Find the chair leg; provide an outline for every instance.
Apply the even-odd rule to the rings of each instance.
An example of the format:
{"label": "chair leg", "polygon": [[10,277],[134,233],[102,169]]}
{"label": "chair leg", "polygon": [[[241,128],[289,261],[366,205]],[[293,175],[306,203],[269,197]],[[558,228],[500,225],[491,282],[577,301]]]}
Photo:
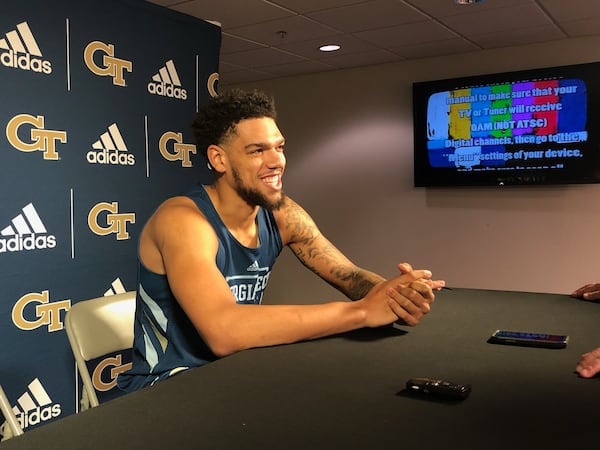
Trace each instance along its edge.
{"label": "chair leg", "polygon": [[13,410],[9,403],[5,393],[1,385],[0,387],[0,409],[6,421],[3,434],[2,441],[6,440],[14,436],[18,436],[23,434],[23,431]]}

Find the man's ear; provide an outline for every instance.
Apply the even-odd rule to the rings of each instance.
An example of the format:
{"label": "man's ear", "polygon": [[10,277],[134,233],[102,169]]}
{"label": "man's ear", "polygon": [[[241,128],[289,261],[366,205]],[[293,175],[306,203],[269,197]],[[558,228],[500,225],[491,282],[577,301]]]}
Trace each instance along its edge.
{"label": "man's ear", "polygon": [[208,161],[211,166],[216,172],[221,173],[225,172],[227,156],[223,148],[216,145],[210,145],[207,149],[207,155]]}

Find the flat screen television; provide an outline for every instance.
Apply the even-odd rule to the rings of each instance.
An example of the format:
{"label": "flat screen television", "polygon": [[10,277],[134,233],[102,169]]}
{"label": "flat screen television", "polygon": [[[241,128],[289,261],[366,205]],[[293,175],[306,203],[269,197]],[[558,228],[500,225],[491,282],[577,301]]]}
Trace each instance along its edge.
{"label": "flat screen television", "polygon": [[418,187],[441,186],[495,186],[600,183],[600,62],[413,83],[414,151],[414,184]]}

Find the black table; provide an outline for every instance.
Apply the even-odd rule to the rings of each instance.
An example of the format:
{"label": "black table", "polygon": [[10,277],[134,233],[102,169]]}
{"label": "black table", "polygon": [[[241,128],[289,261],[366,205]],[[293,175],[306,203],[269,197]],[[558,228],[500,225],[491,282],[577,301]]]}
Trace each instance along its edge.
{"label": "black table", "polygon": [[[454,289],[439,292],[431,313],[416,327],[367,329],[309,342],[245,351],[175,377],[152,387],[113,400],[93,409],[52,422],[0,444],[0,450],[32,448],[57,449],[389,449],[569,449],[599,448],[600,378],[582,379],[573,372],[580,355],[600,345],[600,304],[579,301],[563,295]],[[508,346],[486,343],[490,333],[499,328],[570,334],[568,348],[558,350]],[[406,380],[416,376],[438,377],[472,385],[472,393],[464,402],[411,396],[404,388]]]}

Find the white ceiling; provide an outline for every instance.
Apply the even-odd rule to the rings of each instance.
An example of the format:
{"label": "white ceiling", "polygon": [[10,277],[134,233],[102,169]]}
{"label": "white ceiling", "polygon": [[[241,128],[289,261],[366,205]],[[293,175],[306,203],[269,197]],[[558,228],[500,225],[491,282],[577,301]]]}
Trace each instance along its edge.
{"label": "white ceiling", "polygon": [[[223,35],[220,59],[220,85],[231,84],[346,68],[510,46],[557,40],[589,35],[600,35],[600,0],[485,0],[482,4],[458,5],[453,0],[188,0],[147,0],[189,15],[221,23]],[[319,52],[318,46],[334,42],[342,46],[341,50],[329,53]]]}

